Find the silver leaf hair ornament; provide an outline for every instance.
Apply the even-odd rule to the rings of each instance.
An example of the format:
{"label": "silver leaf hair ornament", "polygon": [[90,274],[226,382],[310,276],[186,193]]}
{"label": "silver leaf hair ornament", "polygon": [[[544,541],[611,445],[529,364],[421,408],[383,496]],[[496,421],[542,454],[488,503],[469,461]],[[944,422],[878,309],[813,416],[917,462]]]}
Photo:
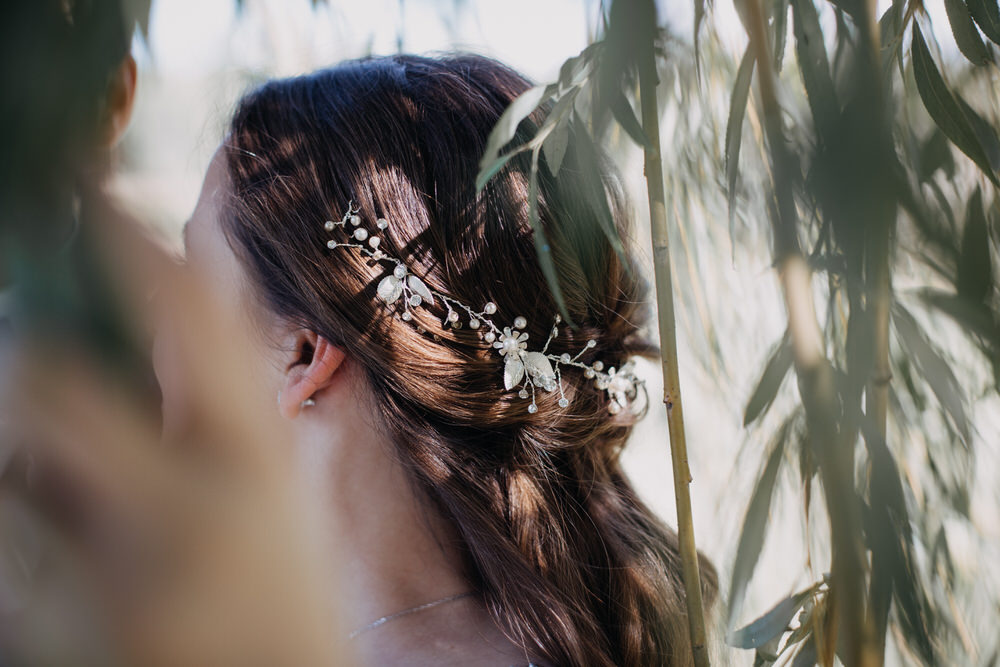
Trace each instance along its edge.
{"label": "silver leaf hair ornament", "polygon": [[[463,327],[461,312],[467,314],[465,326],[474,331],[501,356],[504,388],[508,390],[518,388],[518,396],[523,399],[532,398],[527,410],[534,414],[538,408],[535,399],[536,388],[550,392],[559,390],[559,407],[568,407],[569,401],[563,391],[561,365],[581,368],[585,378],[592,379],[596,387],[607,392],[609,400],[608,411],[617,414],[636,400],[640,388],[645,392],[645,381],[636,377],[634,360],[629,360],[619,368],[611,367],[605,372],[602,360],[587,364],[577,361],[586,351],[596,346],[596,340],[589,339],[584,348],[573,357],[569,353],[555,354],[547,352],[550,342],[559,335],[560,314],[556,314],[547,340],[541,350],[528,350],[527,320],[517,315],[509,326],[497,326],[492,317],[497,311],[496,303],[487,302],[480,311],[429,287],[400,260],[380,249],[381,238],[378,234],[390,225],[384,217],[376,221],[376,231],[367,230],[352,201],[342,219],[325,221],[324,229],[330,233],[339,228],[351,239],[345,242],[332,239],[327,242],[327,248],[353,247],[375,260],[392,264],[392,272],[380,279],[376,291],[378,298],[390,306],[395,304],[402,307],[401,320],[414,322],[411,309],[425,305],[432,306],[439,301],[447,308],[447,314],[442,324],[457,330]],[[426,333],[426,329],[418,325],[420,333]]]}

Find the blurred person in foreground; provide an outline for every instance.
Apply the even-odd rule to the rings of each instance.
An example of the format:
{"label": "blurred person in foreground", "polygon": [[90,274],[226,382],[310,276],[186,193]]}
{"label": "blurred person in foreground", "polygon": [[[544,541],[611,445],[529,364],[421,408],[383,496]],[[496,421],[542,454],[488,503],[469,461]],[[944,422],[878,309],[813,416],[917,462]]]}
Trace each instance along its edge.
{"label": "blurred person in foreground", "polygon": [[[83,221],[134,330],[155,326],[154,362],[162,393],[163,442],[158,413],[116,366],[78,342],[16,336],[16,389],[5,396],[4,440],[31,454],[74,500],[72,521],[51,519],[45,502],[20,503],[17,514],[37,537],[34,562],[60,565],[99,611],[109,659],[131,664],[595,665],[686,665],[691,662],[676,535],[638,498],[619,464],[620,451],[644,409],[626,409],[591,375],[565,364],[556,391],[527,392],[527,377],[549,387],[548,366],[526,352],[544,347],[555,355],[623,368],[631,356],[656,356],[656,346],[643,337],[648,299],[636,267],[625,267],[595,223],[570,143],[559,180],[540,174],[540,212],[575,329],[563,326],[551,337],[555,304],[537,261],[526,202],[528,163],[516,158],[477,194],[474,181],[487,137],[506,107],[532,83],[501,63],[468,53],[438,57],[398,56],[349,61],[304,77],[272,81],[244,97],[210,166],[185,235],[185,262],[175,268],[101,197],[85,198]],[[9,611],[40,634],[1,638],[21,647],[62,638],[67,631],[49,616],[26,613],[44,597],[34,576]],[[632,215],[611,166],[603,172],[619,233],[630,239]],[[490,339],[467,317],[449,318],[460,301],[506,325]],[[716,598],[715,570],[701,560],[707,603]],[[150,285],[160,285],[152,314],[145,298]],[[524,126],[543,120],[537,110]]]}
{"label": "blurred person in foreground", "polygon": [[[241,399],[241,341],[226,341],[233,326],[215,304],[101,192],[116,145],[129,122],[136,91],[136,64],[128,50],[132,26],[117,0],[27,0],[0,4],[0,69],[4,89],[0,110],[0,474],[0,665],[152,665],[351,664],[355,661],[340,639],[336,591],[324,587],[336,565],[317,501],[302,493],[295,461],[271,443],[284,437],[277,419],[255,418]],[[148,352],[153,316],[148,297],[157,286],[178,320],[173,341],[203,376],[191,396],[200,406],[189,416],[200,423],[182,441],[163,441],[159,403]],[[182,323],[198,323],[196,334]]]}

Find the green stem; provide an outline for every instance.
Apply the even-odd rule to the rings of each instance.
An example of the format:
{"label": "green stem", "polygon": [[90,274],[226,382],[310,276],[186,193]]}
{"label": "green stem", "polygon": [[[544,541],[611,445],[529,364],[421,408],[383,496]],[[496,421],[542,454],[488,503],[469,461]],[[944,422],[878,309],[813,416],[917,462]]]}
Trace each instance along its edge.
{"label": "green stem", "polygon": [[693,659],[696,667],[707,667],[709,663],[706,641],[706,630],[697,551],[695,541],[689,486],[692,480],[689,469],[681,400],[670,255],[660,146],[659,113],[656,92],[658,81],[654,52],[651,44],[649,49],[642,49],[642,57],[639,63],[639,79],[642,125],[651,143],[644,151],[644,167],[647,186],[658,311],[664,385],[664,401],[667,412],[677,516],[678,534]]}

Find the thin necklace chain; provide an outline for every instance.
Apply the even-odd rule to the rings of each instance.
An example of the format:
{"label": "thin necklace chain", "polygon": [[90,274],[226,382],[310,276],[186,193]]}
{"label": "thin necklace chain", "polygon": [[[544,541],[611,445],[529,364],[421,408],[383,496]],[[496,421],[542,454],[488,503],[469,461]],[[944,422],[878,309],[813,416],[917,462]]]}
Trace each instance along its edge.
{"label": "thin necklace chain", "polygon": [[429,602],[379,618],[371,623],[350,633],[349,639],[352,639],[361,633],[379,626],[389,621],[399,617],[467,596],[473,595],[473,591],[466,591],[468,592],[453,595],[433,601]]}

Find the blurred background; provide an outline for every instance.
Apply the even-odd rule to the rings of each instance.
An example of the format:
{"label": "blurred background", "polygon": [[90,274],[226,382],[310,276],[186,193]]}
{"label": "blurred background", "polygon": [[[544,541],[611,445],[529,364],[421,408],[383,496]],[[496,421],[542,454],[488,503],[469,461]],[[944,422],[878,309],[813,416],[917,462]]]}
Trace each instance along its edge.
{"label": "blurred background", "polygon": [[[768,223],[768,171],[762,121],[750,103],[744,128],[738,182],[728,174],[727,145],[734,84],[748,42],[741,1],[720,0],[710,3],[668,0],[659,2],[660,18],[671,38],[659,89],[669,232],[671,237],[681,380],[692,482],[693,521],[697,544],[719,567],[722,591],[730,591],[735,569],[748,579],[734,626],[746,625],[785,597],[822,579],[831,555],[829,521],[817,488],[810,503],[797,454],[787,448],[759,517],[747,513],[774,444],[799,402],[794,375],[761,380],[787,325],[785,303],[773,268],[772,235]],[[368,53],[470,50],[502,59],[541,84],[556,80],[562,63],[598,38],[606,5],[592,0],[384,0],[311,2],[300,0],[153,0],[131,43],[139,69],[135,115],[116,156],[110,191],[169,246],[180,248],[180,230],[193,209],[206,168],[237,99],[247,88],[270,77],[291,76]],[[889,438],[911,516],[917,577],[947,622],[948,665],[996,665],[1000,612],[1000,399],[992,366],[959,321],[933,309],[913,307],[913,316],[950,372],[946,391],[927,378],[901,376]],[[643,496],[672,526],[677,524],[665,412],[654,408],[637,430],[625,455],[626,467]],[[953,33],[945,0],[927,0],[923,26],[942,71],[995,126],[1000,100],[995,65],[987,74],[973,77]],[[640,220],[637,251],[652,274],[642,150],[619,127],[612,127],[604,142],[623,172]],[[949,281],[918,257],[925,241],[901,232],[892,286],[904,303],[926,288],[947,289]],[[783,107],[793,124],[810,112],[792,58],[796,36],[790,27],[785,34],[789,63],[779,72]],[[961,213],[973,187],[986,181],[953,150],[959,162],[939,184],[940,197]],[[919,663],[901,629],[890,631],[885,664],[905,665]],[[817,13],[831,52],[840,38],[837,3],[821,2]],[[737,563],[746,527],[757,519],[764,533],[748,568]],[[899,93],[915,127],[930,133],[931,124],[913,92]],[[659,366],[646,364],[640,368],[656,408],[663,389]],[[755,664],[755,651],[731,647],[721,664]],[[991,193],[985,205],[995,254],[998,216]],[[815,279],[819,304],[830,296],[825,279]],[[705,12],[695,40],[696,13]],[[878,2],[880,16],[894,4]]]}

